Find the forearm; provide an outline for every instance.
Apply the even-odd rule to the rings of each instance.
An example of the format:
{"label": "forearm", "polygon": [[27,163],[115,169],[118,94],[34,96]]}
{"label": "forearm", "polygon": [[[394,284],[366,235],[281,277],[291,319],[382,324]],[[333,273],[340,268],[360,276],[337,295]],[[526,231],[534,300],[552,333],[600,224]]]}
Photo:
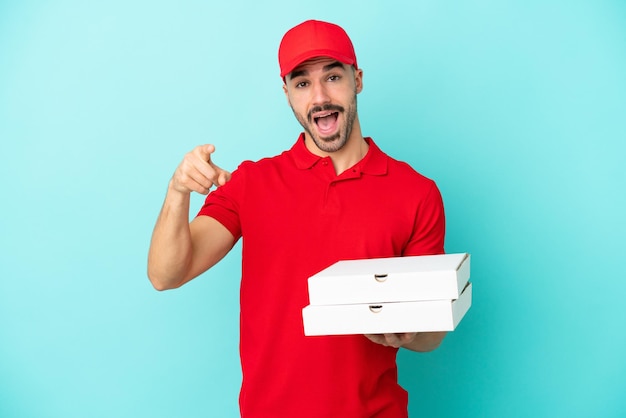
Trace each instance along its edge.
{"label": "forearm", "polygon": [[154,287],[158,290],[163,290],[178,287],[184,283],[190,267],[193,252],[189,222],[190,195],[173,190],[170,184],[163,206],[156,223],[153,233],[148,256],[148,276]]}
{"label": "forearm", "polygon": [[440,345],[447,333],[445,332],[422,332],[416,334],[414,338],[410,341],[402,346],[402,347],[412,351],[422,352],[426,352],[435,350]]}

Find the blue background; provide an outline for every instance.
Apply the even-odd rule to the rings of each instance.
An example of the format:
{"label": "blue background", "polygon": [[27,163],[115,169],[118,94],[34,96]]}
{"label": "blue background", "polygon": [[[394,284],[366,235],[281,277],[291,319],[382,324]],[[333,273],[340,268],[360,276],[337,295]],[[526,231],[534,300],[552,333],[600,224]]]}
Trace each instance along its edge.
{"label": "blue background", "polygon": [[[411,417],[622,417],[626,415],[626,313],[624,276],[626,95],[626,4],[621,1],[468,1],[291,2],[111,1],[104,2],[3,0],[0,9],[0,417],[233,417],[238,415],[238,310],[239,246],[216,268],[177,291],[154,292],[145,275],[148,243],[170,177],[183,155],[197,144],[216,143],[215,159],[222,167],[233,170],[240,161],[275,154],[291,146],[300,130],[283,96],[275,55],[284,30],[310,17],[342,24],[354,40],[366,87],[358,102],[363,130],[385,150],[437,181],[443,194],[448,217],[447,252],[472,252],[473,307],[457,330],[433,354],[399,353],[400,381],[409,390]],[[192,202],[195,212],[204,198],[195,195]]]}

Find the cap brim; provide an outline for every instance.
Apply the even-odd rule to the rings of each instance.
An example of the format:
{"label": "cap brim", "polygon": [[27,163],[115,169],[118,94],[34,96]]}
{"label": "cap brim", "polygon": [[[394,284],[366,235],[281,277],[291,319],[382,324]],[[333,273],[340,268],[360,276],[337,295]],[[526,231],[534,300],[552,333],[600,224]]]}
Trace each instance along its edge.
{"label": "cap brim", "polygon": [[355,66],[356,64],[354,59],[331,50],[325,49],[321,49],[315,50],[308,51],[295,57],[281,68],[281,78],[284,78],[300,65],[305,62],[313,58],[324,57],[335,59],[345,64]]}

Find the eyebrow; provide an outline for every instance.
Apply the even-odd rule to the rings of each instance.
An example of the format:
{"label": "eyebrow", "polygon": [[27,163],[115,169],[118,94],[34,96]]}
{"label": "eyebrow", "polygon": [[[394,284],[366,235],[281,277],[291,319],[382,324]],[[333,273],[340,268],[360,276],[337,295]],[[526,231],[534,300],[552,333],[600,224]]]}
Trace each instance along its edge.
{"label": "eyebrow", "polygon": [[[323,67],[323,71],[326,72],[338,67],[345,68],[343,63],[339,61],[335,61]],[[303,69],[301,70],[295,70],[291,72],[290,78],[293,79],[300,76],[304,76],[308,75],[308,71]]]}

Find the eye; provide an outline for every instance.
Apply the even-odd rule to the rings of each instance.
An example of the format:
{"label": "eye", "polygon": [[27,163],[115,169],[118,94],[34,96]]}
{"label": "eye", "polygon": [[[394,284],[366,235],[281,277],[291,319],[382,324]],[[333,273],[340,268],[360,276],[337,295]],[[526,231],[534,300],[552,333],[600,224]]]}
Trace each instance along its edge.
{"label": "eye", "polygon": [[338,75],[332,75],[328,77],[328,81],[338,81],[341,77]]}
{"label": "eye", "polygon": [[296,88],[303,88],[307,86],[308,84],[308,82],[304,81],[299,81],[301,82],[297,82],[295,85]]}

